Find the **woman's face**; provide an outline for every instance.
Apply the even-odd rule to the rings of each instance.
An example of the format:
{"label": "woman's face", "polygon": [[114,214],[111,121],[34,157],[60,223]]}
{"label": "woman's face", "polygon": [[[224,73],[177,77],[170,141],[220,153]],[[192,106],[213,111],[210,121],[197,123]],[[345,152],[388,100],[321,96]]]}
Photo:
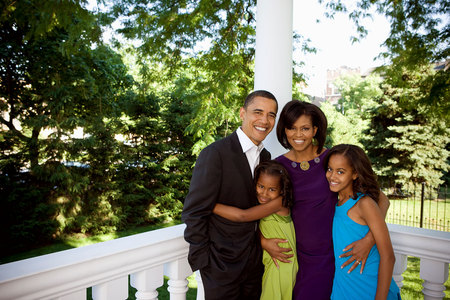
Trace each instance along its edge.
{"label": "woman's face", "polygon": [[313,125],[311,116],[307,115],[301,115],[294,123],[291,128],[285,128],[285,131],[288,142],[294,151],[300,152],[304,151],[313,147],[312,141],[316,133],[318,128]]}

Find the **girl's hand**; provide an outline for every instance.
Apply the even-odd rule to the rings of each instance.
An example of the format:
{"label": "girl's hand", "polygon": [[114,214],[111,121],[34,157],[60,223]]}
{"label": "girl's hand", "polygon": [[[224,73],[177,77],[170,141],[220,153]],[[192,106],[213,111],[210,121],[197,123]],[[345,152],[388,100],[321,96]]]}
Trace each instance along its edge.
{"label": "girl's hand", "polygon": [[275,239],[267,239],[263,237],[261,237],[261,242],[262,248],[268,252],[275,264],[277,268],[279,268],[278,261],[280,261],[286,263],[292,263],[292,261],[288,259],[294,256],[294,254],[289,254],[287,253],[292,252],[292,248],[284,248],[279,246],[278,244],[281,243],[285,243],[289,242],[287,240],[274,238]]}
{"label": "girl's hand", "polygon": [[348,271],[348,273],[352,272],[360,263],[361,265],[360,273],[362,274],[365,266],[366,261],[371,249],[375,243],[375,241],[372,234],[369,232],[365,237],[348,245],[348,246],[343,249],[344,253],[339,256],[341,258],[346,257],[350,258],[340,266],[343,268],[349,264],[353,264]]}

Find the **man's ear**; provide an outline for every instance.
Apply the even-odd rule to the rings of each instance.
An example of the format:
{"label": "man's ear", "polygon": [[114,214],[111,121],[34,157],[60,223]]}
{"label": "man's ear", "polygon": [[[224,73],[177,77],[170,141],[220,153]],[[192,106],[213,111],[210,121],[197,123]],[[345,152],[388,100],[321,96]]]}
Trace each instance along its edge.
{"label": "man's ear", "polygon": [[241,121],[242,120],[243,120],[245,113],[246,112],[244,107],[241,107],[240,109],[240,113],[239,113]]}

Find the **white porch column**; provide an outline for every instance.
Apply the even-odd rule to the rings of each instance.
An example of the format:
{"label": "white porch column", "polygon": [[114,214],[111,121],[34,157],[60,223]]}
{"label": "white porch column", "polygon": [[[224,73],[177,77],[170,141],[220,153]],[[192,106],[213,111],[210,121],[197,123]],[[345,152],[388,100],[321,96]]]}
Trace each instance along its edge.
{"label": "white porch column", "polygon": [[[255,77],[254,90],[267,90],[274,94],[278,101],[279,106],[277,120],[282,108],[288,101],[292,100],[292,78],[293,66],[292,62],[293,44],[293,0],[257,0],[256,29]],[[275,132],[275,128],[264,141],[265,146],[271,153],[273,158],[287,151],[278,143]]]}

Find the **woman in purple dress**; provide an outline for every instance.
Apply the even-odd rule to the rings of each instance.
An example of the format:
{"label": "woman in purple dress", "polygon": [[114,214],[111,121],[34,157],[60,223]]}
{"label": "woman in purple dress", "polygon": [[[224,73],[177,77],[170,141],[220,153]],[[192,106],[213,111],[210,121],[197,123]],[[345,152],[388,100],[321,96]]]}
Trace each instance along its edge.
{"label": "woman in purple dress", "polygon": [[[337,199],[337,194],[330,191],[326,177],[323,162],[328,150],[323,147],[326,139],[327,121],[323,112],[316,105],[296,100],[292,100],[285,105],[281,113],[277,128],[277,136],[280,143],[289,151],[275,159],[283,164],[290,174],[293,186],[294,202],[291,213],[295,228],[299,269],[293,294],[293,299],[303,300],[330,299],[334,273],[334,258],[332,238],[332,225]],[[344,250],[342,257],[350,256],[344,265],[353,264],[350,269],[352,270],[362,263],[361,269],[364,268],[365,261],[371,249],[375,242],[370,231],[366,237],[349,245]],[[261,238],[263,247],[276,260],[287,262],[291,255],[287,253],[290,249],[279,247],[278,243],[282,240]],[[380,205],[381,210],[386,213],[389,203],[386,197],[382,194]]]}

